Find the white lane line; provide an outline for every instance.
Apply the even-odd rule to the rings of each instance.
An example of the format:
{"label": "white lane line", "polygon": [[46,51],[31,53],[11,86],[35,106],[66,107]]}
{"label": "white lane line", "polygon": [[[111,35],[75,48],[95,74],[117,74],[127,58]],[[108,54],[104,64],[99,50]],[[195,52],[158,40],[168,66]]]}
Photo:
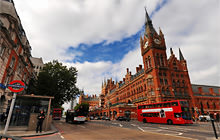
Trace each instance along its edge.
{"label": "white lane line", "polygon": [[65,138],[60,134],[62,133],[58,133],[63,140]]}
{"label": "white lane line", "polygon": [[79,127],[86,128],[85,126],[78,125],[81,126]]}
{"label": "white lane line", "polygon": [[130,124],[133,126],[138,126],[135,124]]}
{"label": "white lane line", "polygon": [[177,135],[182,135],[184,133],[180,133]]}
{"label": "white lane line", "polygon": [[145,132],[145,130],[140,127],[136,127],[143,132]]}
{"label": "white lane line", "polygon": [[164,129],[168,129],[170,128],[164,127],[160,127],[159,128]]}

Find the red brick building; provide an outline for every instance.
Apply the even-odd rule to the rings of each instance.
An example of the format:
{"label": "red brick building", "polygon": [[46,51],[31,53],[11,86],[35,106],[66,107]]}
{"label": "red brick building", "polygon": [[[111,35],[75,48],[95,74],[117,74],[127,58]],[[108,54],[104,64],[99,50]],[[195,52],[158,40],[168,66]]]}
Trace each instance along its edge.
{"label": "red brick building", "polygon": [[188,75],[187,63],[180,49],[179,50],[179,59],[176,57],[171,48],[170,49],[171,56],[167,59],[166,48],[167,50],[165,39],[161,29],[160,28],[158,33],[154,28],[151,20],[146,11],[145,31],[144,35],[140,39],[141,54],[143,59],[144,66],[140,65],[136,68],[136,73],[132,74],[127,67],[127,72],[123,80],[119,82],[115,82],[110,79],[104,82],[101,93],[100,98],[100,108],[90,113],[92,115],[99,115],[101,116],[106,115],[113,119],[117,116],[121,116],[128,115],[132,118],[136,118],[136,105],[141,104],[160,102],[172,100],[181,99],[187,100],[190,104],[190,110],[196,117],[200,114],[205,113],[211,113],[214,117],[219,116],[220,110],[220,87],[208,86],[203,86],[191,84],[189,74]]}
{"label": "red brick building", "polygon": [[85,95],[82,93],[79,98],[79,104],[84,103],[88,103],[89,105],[89,111],[92,111],[98,108],[99,104],[99,98],[95,95],[88,96],[90,95]]}

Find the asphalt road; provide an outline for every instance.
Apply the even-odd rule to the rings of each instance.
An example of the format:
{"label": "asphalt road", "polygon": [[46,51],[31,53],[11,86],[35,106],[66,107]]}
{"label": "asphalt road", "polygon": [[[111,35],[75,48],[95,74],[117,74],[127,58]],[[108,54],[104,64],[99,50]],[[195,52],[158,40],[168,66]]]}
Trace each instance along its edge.
{"label": "asphalt road", "polygon": [[[211,122],[201,123],[196,123],[188,125],[172,125],[162,124],[144,123],[136,121],[124,122],[126,121],[109,121],[93,120],[88,123],[93,123],[113,126],[120,127],[124,128],[135,129],[139,130],[143,132],[147,132],[158,133],[166,135],[179,136],[183,137],[196,139],[201,140],[207,140],[215,138]],[[218,123],[219,124],[215,124],[218,135],[219,137],[220,135],[220,124]]]}
{"label": "asphalt road", "polygon": [[[207,140],[214,139],[214,136],[211,125],[210,123],[199,124],[187,125],[176,125],[156,124],[146,123],[146,124],[136,121],[125,122],[123,121],[111,121],[94,120],[81,124],[70,124],[63,121],[54,121],[55,127],[61,132],[46,136],[28,138],[28,139],[55,140],[112,140],[143,140],[147,139],[152,140],[156,139],[157,140],[185,140],[190,139]],[[219,129],[218,130],[219,133]]]}

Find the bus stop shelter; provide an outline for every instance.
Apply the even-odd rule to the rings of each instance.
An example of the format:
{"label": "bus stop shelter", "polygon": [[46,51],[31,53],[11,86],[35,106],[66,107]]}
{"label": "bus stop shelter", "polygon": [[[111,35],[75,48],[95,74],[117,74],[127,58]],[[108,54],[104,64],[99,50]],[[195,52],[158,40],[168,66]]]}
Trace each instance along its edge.
{"label": "bus stop shelter", "polygon": [[43,110],[45,113],[46,117],[44,121],[43,127],[43,131],[45,131],[49,130],[49,127],[52,121],[52,116],[50,115],[51,101],[51,100],[55,98],[51,96],[45,96],[30,94],[32,95],[20,94],[22,95],[18,94],[16,99],[13,111],[12,116],[10,123],[10,127],[13,126],[22,126],[27,127],[27,130],[34,130],[36,129],[37,119],[37,115],[39,114],[40,110]]}

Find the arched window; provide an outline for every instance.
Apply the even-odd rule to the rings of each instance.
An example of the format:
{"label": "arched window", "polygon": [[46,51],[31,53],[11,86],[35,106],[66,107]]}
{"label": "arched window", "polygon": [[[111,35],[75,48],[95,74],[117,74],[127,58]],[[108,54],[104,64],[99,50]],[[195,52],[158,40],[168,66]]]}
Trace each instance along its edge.
{"label": "arched window", "polygon": [[169,88],[166,89],[166,94],[170,94]]}
{"label": "arched window", "polygon": [[166,78],[165,81],[165,85],[168,85],[168,82]]}
{"label": "arched window", "polygon": [[173,83],[172,83],[175,88],[176,85],[175,80],[173,80]]}
{"label": "arched window", "polygon": [[201,113],[204,114],[203,105],[201,101],[200,103],[201,109]]}
{"label": "arched window", "polygon": [[162,88],[162,94],[166,94],[164,88]]}
{"label": "arched window", "polygon": [[160,57],[160,62],[161,66],[164,66],[164,59],[162,53]]}
{"label": "arched window", "polygon": [[177,87],[180,87],[180,83],[178,79],[177,82]]}
{"label": "arched window", "polygon": [[159,54],[156,54],[156,62],[159,67],[160,65]]}
{"label": "arched window", "polygon": [[210,108],[208,101],[207,103],[207,108]]}
{"label": "arched window", "polygon": [[145,62],[145,63],[147,70],[149,68],[148,63],[148,59],[146,57]]}
{"label": "arched window", "polygon": [[213,104],[213,108],[216,109],[216,106],[214,101]]}
{"label": "arched window", "polygon": [[152,57],[148,56],[149,66],[150,69],[152,66],[151,62],[151,58]]}

